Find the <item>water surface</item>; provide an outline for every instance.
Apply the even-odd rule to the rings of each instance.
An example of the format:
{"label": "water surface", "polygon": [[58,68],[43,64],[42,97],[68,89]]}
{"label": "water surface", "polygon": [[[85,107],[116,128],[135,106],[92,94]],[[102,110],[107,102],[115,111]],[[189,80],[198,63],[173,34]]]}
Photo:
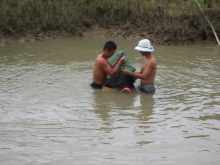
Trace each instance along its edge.
{"label": "water surface", "polygon": [[[62,164],[68,165],[77,164],[83,165],[92,164],[100,165],[137,164],[162,164],[166,165],[171,164],[184,165],[188,164],[199,165],[220,165],[220,92],[219,84],[220,76],[220,48],[215,45],[169,46],[154,45],[155,50],[154,55],[158,63],[158,69],[155,82],[156,93],[152,95],[145,94],[134,89],[131,94],[116,92],[104,92],[92,89],[89,85],[92,81],[92,71],[96,55],[101,53],[104,43],[109,40],[115,41],[118,46],[118,51],[122,50],[127,52],[130,60],[136,69],[139,70],[144,59],[134,48],[138,42],[119,39],[96,38],[82,39],[76,38],[74,39],[61,39],[11,45],[0,49],[0,164],[5,165],[20,164],[24,165],[39,164],[55,165]],[[139,84],[140,80],[136,80],[135,87]]]}

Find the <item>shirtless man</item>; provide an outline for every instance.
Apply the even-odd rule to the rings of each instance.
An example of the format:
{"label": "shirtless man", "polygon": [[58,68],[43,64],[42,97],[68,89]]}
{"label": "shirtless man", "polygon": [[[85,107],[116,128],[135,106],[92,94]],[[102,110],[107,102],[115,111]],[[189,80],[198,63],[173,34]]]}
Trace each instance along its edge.
{"label": "shirtless man", "polygon": [[155,57],[150,53],[154,51],[154,49],[149,40],[148,39],[144,39],[140,41],[139,40],[138,46],[135,47],[135,49],[139,51],[141,54],[141,55],[145,56],[145,58],[140,72],[132,72],[126,69],[122,70],[122,72],[126,75],[130,75],[141,80],[139,87],[140,90],[146,93],[155,93],[155,89],[154,82],[156,74],[157,67],[157,63]]}
{"label": "shirtless man", "polygon": [[112,41],[108,41],[104,46],[102,54],[99,54],[96,58],[93,71],[93,83],[90,85],[94,88],[101,88],[107,77],[107,74],[111,76],[112,77],[117,72],[121,65],[122,64],[126,62],[126,58],[124,57],[122,57],[121,53],[119,56],[113,64],[110,64],[108,60],[115,52],[117,48],[117,45]]}

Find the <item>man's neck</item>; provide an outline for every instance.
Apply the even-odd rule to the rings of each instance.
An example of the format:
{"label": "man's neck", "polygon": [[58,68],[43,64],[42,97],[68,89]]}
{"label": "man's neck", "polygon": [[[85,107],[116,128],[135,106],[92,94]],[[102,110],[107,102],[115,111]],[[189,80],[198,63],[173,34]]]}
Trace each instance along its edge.
{"label": "man's neck", "polygon": [[145,55],[146,59],[148,59],[152,57],[151,53],[146,53]]}
{"label": "man's neck", "polygon": [[102,52],[101,56],[102,58],[107,59]]}

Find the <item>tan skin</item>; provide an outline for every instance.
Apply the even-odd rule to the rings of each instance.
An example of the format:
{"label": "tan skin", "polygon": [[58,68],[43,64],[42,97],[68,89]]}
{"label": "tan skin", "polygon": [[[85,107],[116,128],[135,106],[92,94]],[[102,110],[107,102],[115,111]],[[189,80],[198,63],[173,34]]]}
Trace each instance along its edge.
{"label": "tan skin", "polygon": [[141,83],[154,83],[155,77],[156,76],[157,64],[156,60],[152,54],[150,53],[152,52],[140,52],[141,54],[142,55],[146,57],[144,60],[142,67],[140,72],[132,72],[126,69],[122,70],[122,72],[126,75],[130,75],[136,78],[141,79]]}
{"label": "tan skin", "polygon": [[116,50],[108,51],[107,49],[103,51],[103,53],[98,55],[95,61],[93,72],[93,82],[99,85],[102,85],[106,79],[107,75],[107,74],[111,76],[112,76],[117,72],[121,65],[122,64],[126,62],[126,58],[121,56],[121,53],[119,56],[114,63],[115,64],[110,64],[108,60],[113,54],[114,56],[114,54]]}

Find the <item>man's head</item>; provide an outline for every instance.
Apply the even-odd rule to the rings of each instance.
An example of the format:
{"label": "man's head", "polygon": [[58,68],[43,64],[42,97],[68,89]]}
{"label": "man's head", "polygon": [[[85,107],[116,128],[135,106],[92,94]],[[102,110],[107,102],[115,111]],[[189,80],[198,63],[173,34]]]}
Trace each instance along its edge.
{"label": "man's head", "polygon": [[115,52],[117,48],[117,46],[113,41],[110,41],[106,42],[106,43],[103,48],[103,51],[106,57],[108,58],[112,56]]}
{"label": "man's head", "polygon": [[134,49],[139,51],[142,52],[153,52],[154,50],[153,46],[151,46],[151,44],[149,40],[147,39],[143,39],[139,41],[138,46],[137,45]]}
{"label": "man's head", "polygon": [[107,41],[103,48],[103,52],[104,51],[107,49],[109,51],[116,50],[117,49],[117,45],[112,41],[108,41],[108,43]]}

